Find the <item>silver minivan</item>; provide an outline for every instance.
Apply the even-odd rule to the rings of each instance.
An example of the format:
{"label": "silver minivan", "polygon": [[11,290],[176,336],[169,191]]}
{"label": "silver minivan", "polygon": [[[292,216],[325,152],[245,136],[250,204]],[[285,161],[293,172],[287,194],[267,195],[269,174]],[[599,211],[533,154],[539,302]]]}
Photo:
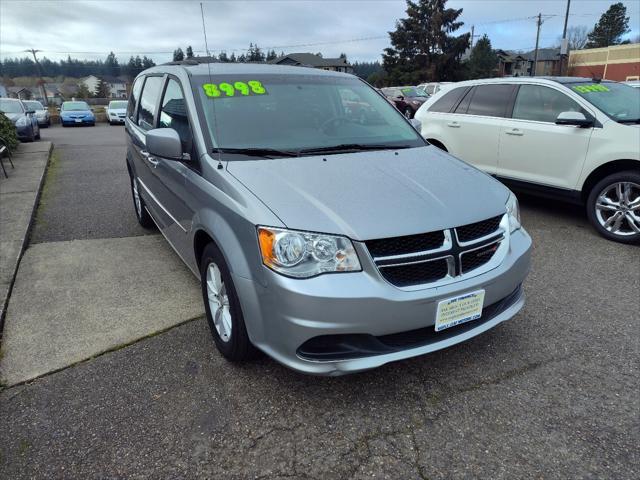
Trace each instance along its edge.
{"label": "silver minivan", "polygon": [[333,375],[364,370],[447,347],[475,336],[514,316],[524,305],[522,285],[530,266],[531,239],[520,223],[517,199],[507,188],[485,174],[427,143],[409,122],[375,90],[355,76],[303,67],[185,61],[144,70],[135,80],[127,109],[127,160],[135,211],[141,226],[159,229],[201,283],[206,314],[217,349],[230,361],[243,361],[262,351],[291,369],[314,374]]}

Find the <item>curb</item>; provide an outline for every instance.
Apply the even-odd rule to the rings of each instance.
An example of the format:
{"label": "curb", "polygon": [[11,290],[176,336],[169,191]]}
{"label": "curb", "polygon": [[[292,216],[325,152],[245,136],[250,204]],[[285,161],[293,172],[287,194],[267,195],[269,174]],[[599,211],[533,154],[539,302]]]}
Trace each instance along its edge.
{"label": "curb", "polygon": [[4,323],[7,309],[17,274],[24,252],[28,246],[34,222],[37,209],[39,204],[45,177],[48,171],[50,164],[54,145],[51,141],[49,150],[47,154],[47,160],[39,180],[33,205],[28,224],[22,241],[13,272],[12,273],[8,288],[6,297],[0,307],[0,341],[2,338],[2,334],[4,327]]}

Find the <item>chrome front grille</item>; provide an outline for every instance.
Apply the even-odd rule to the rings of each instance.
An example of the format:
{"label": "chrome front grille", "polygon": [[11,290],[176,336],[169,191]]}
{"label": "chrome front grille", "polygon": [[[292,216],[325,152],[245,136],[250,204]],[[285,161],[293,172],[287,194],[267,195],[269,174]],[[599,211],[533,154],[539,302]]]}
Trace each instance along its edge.
{"label": "chrome front grille", "polygon": [[467,275],[478,274],[493,267],[495,263],[501,261],[508,246],[508,219],[505,214],[479,222],[445,230],[401,237],[371,240],[364,242],[382,277],[390,283],[400,288],[413,289],[417,287],[439,285],[462,279]]}

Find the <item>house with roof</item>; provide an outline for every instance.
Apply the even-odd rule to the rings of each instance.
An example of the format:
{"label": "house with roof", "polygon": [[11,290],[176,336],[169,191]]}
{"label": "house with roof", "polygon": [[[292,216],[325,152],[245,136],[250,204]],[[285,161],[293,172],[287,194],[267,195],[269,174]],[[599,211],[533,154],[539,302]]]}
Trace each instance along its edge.
{"label": "house with roof", "polygon": [[84,84],[89,91],[90,92],[95,95],[97,92],[101,80],[109,86],[110,98],[127,98],[127,89],[128,83],[126,79],[118,77],[104,75],[100,76],[90,75],[80,79],[78,84]]}
{"label": "house with roof", "polygon": [[353,72],[352,66],[348,63],[347,59],[342,57],[336,58],[325,58],[320,55],[309,53],[291,53],[279,57],[269,61],[269,63],[281,65],[304,66],[327,70],[349,73]]}
{"label": "house with roof", "polygon": [[[560,75],[561,65],[560,48],[539,48],[536,62],[535,50],[527,52],[518,52],[501,50],[499,49],[495,51],[499,60],[496,71],[496,76],[503,77],[530,76],[532,71],[534,76],[555,76]],[[533,65],[535,61],[535,69]]]}

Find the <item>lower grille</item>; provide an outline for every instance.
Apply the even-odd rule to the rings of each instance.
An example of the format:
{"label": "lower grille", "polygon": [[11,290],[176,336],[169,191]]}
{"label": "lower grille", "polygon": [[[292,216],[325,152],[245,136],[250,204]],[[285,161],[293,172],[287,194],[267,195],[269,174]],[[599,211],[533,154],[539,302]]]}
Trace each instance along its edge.
{"label": "lower grille", "polygon": [[298,356],[307,360],[322,361],[335,361],[359,358],[391,353],[427,345],[460,335],[490,321],[516,303],[522,295],[522,289],[520,284],[513,292],[502,299],[490,305],[483,307],[482,318],[436,332],[433,325],[419,329],[380,336],[376,336],[365,334],[343,334],[318,336],[308,340],[297,349]]}
{"label": "lower grille", "polygon": [[401,287],[413,286],[436,281],[446,277],[449,271],[447,258],[437,259],[438,260],[427,261],[410,264],[406,264],[391,266],[380,266],[379,271],[385,279],[394,285]]}

